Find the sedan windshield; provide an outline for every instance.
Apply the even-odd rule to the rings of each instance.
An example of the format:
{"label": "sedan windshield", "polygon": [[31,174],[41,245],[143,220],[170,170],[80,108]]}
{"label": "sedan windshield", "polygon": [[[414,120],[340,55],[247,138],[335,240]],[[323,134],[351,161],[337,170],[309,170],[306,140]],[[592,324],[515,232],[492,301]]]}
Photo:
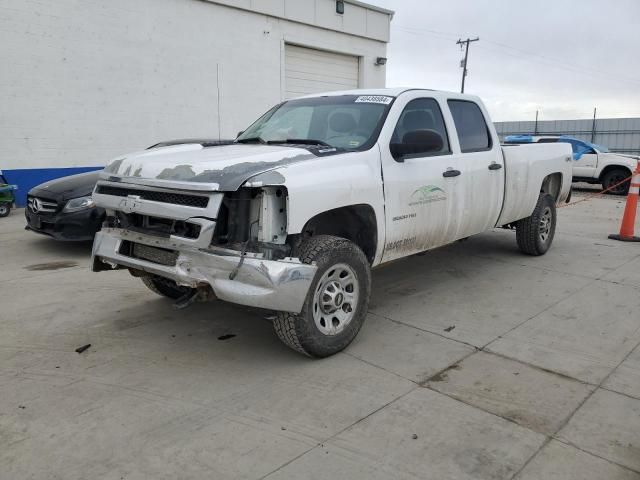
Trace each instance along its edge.
{"label": "sedan windshield", "polygon": [[240,143],[279,143],[320,145],[349,150],[363,150],[371,147],[376,141],[393,97],[383,96],[340,95],[291,100],[274,107],[247,129],[236,141]]}

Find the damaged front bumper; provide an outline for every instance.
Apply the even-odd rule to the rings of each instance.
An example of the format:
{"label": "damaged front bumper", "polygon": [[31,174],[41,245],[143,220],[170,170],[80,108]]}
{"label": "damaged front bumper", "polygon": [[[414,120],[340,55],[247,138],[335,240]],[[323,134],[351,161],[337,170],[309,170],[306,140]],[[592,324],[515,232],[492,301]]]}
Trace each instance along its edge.
{"label": "damaged front bumper", "polygon": [[[296,313],[300,312],[316,272],[317,266],[300,263],[298,259],[266,260],[255,254],[246,254],[240,267],[240,252],[221,249],[200,248],[196,245],[181,245],[171,238],[156,237],[118,228],[105,228],[96,234],[92,254],[92,271],[102,271],[122,267],[155,275],[173,280],[178,284],[195,288],[209,285],[219,299],[243,305]],[[231,275],[237,268],[237,275]]]}

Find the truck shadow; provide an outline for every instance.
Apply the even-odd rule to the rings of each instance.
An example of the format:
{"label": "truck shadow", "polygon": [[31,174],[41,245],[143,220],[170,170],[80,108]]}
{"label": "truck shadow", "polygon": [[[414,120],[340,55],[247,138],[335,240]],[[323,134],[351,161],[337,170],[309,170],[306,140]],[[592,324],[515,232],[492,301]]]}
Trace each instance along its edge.
{"label": "truck shadow", "polygon": [[86,257],[91,255],[93,241],[83,241],[79,242],[73,241],[61,241],[39,234],[33,232],[25,231],[25,242],[28,242],[33,248],[62,256],[81,256]]}
{"label": "truck shadow", "polygon": [[[305,362],[309,360],[281,344],[272,327],[273,312],[256,308],[250,308],[219,301],[195,304],[183,310],[175,310],[170,300],[157,297],[140,285],[138,280],[126,276],[126,285],[131,285],[131,290],[119,304],[97,314],[107,334],[113,334],[133,345],[144,341],[144,349],[154,357],[172,358],[182,362],[193,362],[214,367],[225,362],[220,356],[230,356],[235,359],[258,364],[264,360],[280,362]],[[402,316],[407,309],[412,311],[427,299],[442,304],[451,301],[451,297],[468,295],[489,277],[495,282],[512,268],[506,260],[512,257],[523,258],[517,248],[513,232],[496,230],[422,254],[399,260],[375,269],[372,276],[372,292],[369,312]],[[498,262],[490,256],[499,253],[505,260]],[[118,297],[121,293],[114,292],[113,303]]]}
{"label": "truck shadow", "polygon": [[[287,363],[294,362],[306,362],[310,360],[291,350],[280,342],[273,330],[272,323],[274,312],[257,308],[244,307],[218,300],[204,303],[197,303],[183,310],[175,310],[170,300],[156,297],[142,289],[135,288],[125,306],[98,314],[104,318],[98,322],[103,323],[119,337],[126,337],[128,344],[144,338],[145,349],[151,349],[154,357],[159,356],[190,362],[197,358],[198,363],[210,365],[216,368],[221,363],[227,363],[220,356],[230,356],[235,359],[258,364],[265,360]],[[404,297],[427,291],[436,284],[443,288],[443,282],[469,281],[468,260],[456,253],[457,247],[453,245],[423,255],[397,261],[386,267],[374,270],[371,308],[387,308],[400,297]]]}

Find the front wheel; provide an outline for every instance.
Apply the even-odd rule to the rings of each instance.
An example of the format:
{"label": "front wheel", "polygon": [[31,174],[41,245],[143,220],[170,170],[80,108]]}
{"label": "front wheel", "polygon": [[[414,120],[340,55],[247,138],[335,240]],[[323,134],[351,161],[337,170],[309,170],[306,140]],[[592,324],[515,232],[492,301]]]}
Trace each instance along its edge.
{"label": "front wheel", "polygon": [[318,268],[300,313],[278,312],[274,321],[274,329],[279,338],[289,347],[303,354],[313,357],[325,357],[335,354],[348,346],[358,333],[366,317],[371,287],[370,265],[361,249],[353,243],[343,238],[325,235],[319,235],[309,239],[301,245],[297,254],[301,261],[308,264],[315,263]]}
{"label": "front wheel", "polygon": [[146,287],[147,286],[150,290],[159,295],[175,300],[181,298],[193,290],[191,288],[177,285],[175,281],[156,276],[144,276],[140,278]]}
{"label": "front wheel", "polygon": [[557,217],[555,203],[552,196],[545,193],[541,193],[538,199],[535,209],[531,216],[516,222],[516,238],[518,246],[522,252],[529,255],[538,256],[545,254],[551,246],[555,233]]}
{"label": "front wheel", "polygon": [[630,178],[631,174],[626,170],[622,169],[615,169],[606,173],[602,179],[602,186],[604,190],[610,189],[607,193],[614,195],[627,195],[630,185]]}
{"label": "front wheel", "polygon": [[9,203],[0,203],[0,217],[7,217],[9,214],[11,210],[11,207]]}

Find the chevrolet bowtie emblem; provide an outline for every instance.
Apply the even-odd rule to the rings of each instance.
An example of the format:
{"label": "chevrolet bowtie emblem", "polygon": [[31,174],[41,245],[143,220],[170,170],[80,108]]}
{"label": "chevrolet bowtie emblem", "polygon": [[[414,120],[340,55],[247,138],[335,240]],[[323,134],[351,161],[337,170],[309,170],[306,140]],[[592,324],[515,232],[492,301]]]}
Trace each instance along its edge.
{"label": "chevrolet bowtie emblem", "polygon": [[119,209],[126,213],[131,213],[135,211],[139,208],[141,204],[140,200],[140,196],[134,195],[128,195],[127,197],[122,199],[119,204]]}

